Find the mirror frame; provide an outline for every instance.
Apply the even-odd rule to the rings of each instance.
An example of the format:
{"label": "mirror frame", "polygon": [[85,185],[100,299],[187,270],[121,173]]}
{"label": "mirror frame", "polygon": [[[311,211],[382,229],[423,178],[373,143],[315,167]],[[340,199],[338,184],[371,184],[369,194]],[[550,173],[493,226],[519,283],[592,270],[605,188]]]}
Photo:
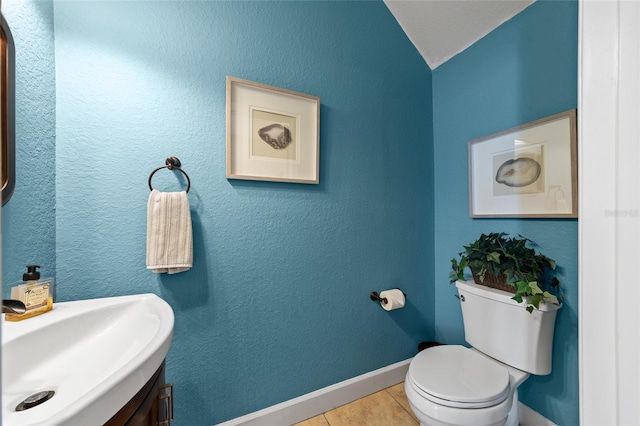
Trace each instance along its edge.
{"label": "mirror frame", "polygon": [[2,159],[1,170],[2,206],[4,206],[12,196],[15,186],[15,49],[13,37],[4,16],[0,13],[1,22],[0,27],[0,118],[0,126],[1,149],[0,158]]}

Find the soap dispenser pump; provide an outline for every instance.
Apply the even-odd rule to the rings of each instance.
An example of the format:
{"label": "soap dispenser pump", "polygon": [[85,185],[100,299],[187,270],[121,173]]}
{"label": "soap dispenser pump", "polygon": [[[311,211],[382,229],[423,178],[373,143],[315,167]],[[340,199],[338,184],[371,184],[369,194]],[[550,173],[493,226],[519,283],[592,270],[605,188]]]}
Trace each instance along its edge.
{"label": "soap dispenser pump", "polygon": [[53,309],[54,280],[51,278],[40,278],[39,265],[27,265],[27,271],[23,275],[23,282],[19,283],[11,288],[11,299],[18,300],[24,303],[26,308],[26,312],[22,314],[6,314],[4,318],[8,321],[18,321],[32,317],[49,311]]}
{"label": "soap dispenser pump", "polygon": [[40,279],[40,273],[38,270],[40,267],[40,265],[27,265],[27,272],[23,274],[23,281],[28,282],[32,281],[36,281]]}

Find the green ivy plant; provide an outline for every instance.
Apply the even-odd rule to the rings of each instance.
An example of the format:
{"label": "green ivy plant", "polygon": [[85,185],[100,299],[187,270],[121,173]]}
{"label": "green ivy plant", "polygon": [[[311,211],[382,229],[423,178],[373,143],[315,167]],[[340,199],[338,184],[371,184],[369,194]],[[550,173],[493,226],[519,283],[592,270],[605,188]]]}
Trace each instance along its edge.
{"label": "green ivy plant", "polygon": [[556,267],[556,262],[531,248],[526,245],[536,243],[520,235],[516,237],[510,237],[505,233],[482,234],[474,243],[464,246],[464,251],[459,253],[460,259],[452,258],[451,283],[465,279],[464,270],[468,267],[483,282],[489,272],[495,277],[504,276],[507,284],[513,287],[515,295],[511,298],[519,303],[525,302],[527,311],[531,313],[534,309],[538,309],[541,302],[545,302],[560,306],[561,297],[557,296],[560,292],[560,282],[553,272]]}

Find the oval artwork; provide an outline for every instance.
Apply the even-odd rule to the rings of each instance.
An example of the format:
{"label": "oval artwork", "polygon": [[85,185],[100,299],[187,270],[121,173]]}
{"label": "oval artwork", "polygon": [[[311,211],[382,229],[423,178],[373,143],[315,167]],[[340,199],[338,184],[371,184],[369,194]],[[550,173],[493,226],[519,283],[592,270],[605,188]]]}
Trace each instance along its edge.
{"label": "oval artwork", "polygon": [[523,187],[532,184],[540,177],[541,171],[541,164],[531,158],[521,157],[523,158],[512,159],[505,162],[499,167],[495,178],[497,182],[510,187]]}
{"label": "oval artwork", "polygon": [[290,130],[281,124],[272,124],[258,130],[258,134],[262,140],[263,140],[275,149],[284,149],[291,143],[292,139]]}

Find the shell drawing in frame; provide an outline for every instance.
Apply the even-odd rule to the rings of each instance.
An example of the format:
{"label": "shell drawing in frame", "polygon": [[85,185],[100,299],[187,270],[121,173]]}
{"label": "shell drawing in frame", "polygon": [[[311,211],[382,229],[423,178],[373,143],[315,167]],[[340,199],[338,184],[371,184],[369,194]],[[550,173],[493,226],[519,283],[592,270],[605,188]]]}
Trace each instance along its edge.
{"label": "shell drawing in frame", "polygon": [[522,187],[533,184],[540,176],[542,168],[539,162],[531,158],[525,157],[521,157],[506,161],[499,167],[495,178],[496,182],[503,184],[510,187]]}
{"label": "shell drawing in frame", "polygon": [[262,140],[263,140],[275,149],[283,149],[287,147],[292,141],[291,133],[289,129],[283,125],[278,123],[275,123],[264,127],[258,130],[258,134]]}

